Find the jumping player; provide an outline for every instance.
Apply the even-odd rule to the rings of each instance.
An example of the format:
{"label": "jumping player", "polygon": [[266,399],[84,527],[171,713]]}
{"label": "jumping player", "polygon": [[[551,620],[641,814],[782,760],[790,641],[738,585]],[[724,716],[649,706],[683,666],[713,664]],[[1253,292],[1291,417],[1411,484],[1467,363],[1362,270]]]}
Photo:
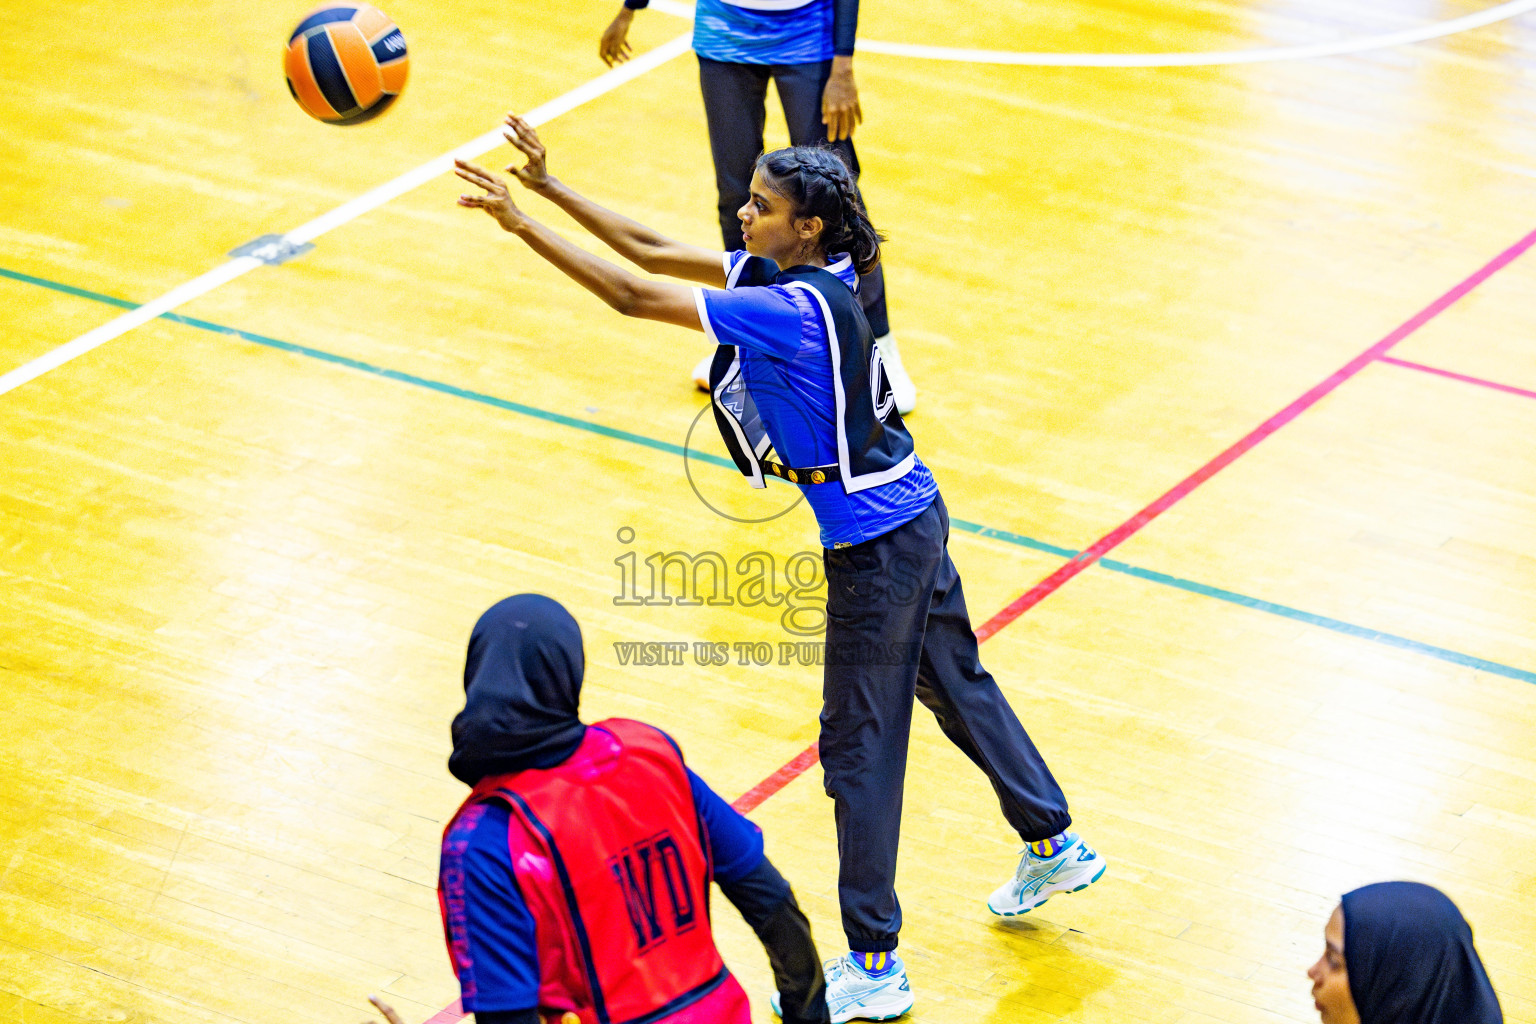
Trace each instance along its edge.
{"label": "jumping player", "polygon": [[823,977],[810,931],[788,885],[764,855],[762,835],[687,768],[673,740],[652,726],[619,718],[583,725],[577,713],[585,659],[579,626],[563,607],[547,597],[526,594],[504,599],[481,616],[471,635],[465,669],[466,708],[454,719],[450,771],[473,789],[444,832],[438,890],[449,951],[461,986],[463,1008],[481,1024],[539,1024],[545,1018],[575,1024],[644,1020],[650,1024],[751,1024],[746,997],[723,964],[712,940],[708,900],[712,878],[762,939],[781,990],[788,991],[785,1021],[822,1024],[828,1020]]}
{"label": "jumping player", "polygon": [[[717,184],[719,221],[726,251],[742,249],[741,227],[735,212],[746,202],[757,157],[763,150],[767,87],[771,79],[782,106],[792,146],[825,144],[836,151],[858,180],[859,165],[852,137],[863,116],[853,70],[859,0],[699,0],[695,7],[693,40]],[[877,264],[860,283],[859,299],[875,335],[902,415],[915,409],[916,389],[904,368],[887,316],[883,269]],[[627,35],[635,10],[648,6],[650,0],[626,0],[600,40],[599,56],[611,66],[629,58]],[[707,391],[710,358],[706,355],[692,371],[696,384]]]}
{"label": "jumping player", "polygon": [[839,900],[850,953],[827,965],[827,996],[833,1021],[898,1017],[914,1003],[903,964],[895,952],[902,913],[893,887],[913,696],[933,711],[946,735],[988,775],[1007,821],[1027,844],[1015,873],[987,901],[994,914],[1025,914],[1056,893],[1080,890],[1104,874],[1105,861],[1072,831],[1065,797],[990,674],[981,666],[957,571],[947,552],[948,514],[929,470],[915,454],[854,291],[858,275],[878,263],[880,238],[869,222],[850,173],[834,152],[812,148],[786,148],[760,157],[740,219],[747,251],[722,253],[677,243],[578,195],[547,173],[544,148],[529,124],[509,114],[507,139],[528,158],[525,167],[509,167],[523,185],[555,203],[614,250],[647,271],[714,285],[707,290],[640,278],[579,248],[529,217],[513,203],[503,180],[461,161],[456,173],[484,192],[460,196],[459,205],[484,210],[544,258],[620,312],[702,331],[719,344],[710,373],[716,418],[739,468],[759,487],[769,473],[800,485],[819,522],[828,585],[825,675],[820,742],[826,789],[834,801],[839,850]]}

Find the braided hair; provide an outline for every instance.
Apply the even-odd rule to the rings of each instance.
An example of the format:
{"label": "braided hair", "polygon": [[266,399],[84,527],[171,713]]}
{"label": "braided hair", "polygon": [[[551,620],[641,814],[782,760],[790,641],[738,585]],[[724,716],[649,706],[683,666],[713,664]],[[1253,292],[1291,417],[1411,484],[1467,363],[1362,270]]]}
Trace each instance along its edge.
{"label": "braided hair", "polygon": [[818,242],[824,254],[847,252],[860,275],[870,272],[880,261],[880,244],[884,239],[871,223],[852,175],[840,156],[830,148],[800,146],[768,152],[759,157],[756,166],[772,189],[793,203],[796,218],[820,217],[824,226]]}

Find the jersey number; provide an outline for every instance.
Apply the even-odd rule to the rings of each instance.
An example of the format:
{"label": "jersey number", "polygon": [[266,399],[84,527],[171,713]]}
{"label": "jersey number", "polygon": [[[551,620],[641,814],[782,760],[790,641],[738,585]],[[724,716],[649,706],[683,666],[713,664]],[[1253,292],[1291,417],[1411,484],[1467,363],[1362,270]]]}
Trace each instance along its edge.
{"label": "jersey number", "polygon": [[893,388],[886,374],[881,351],[877,346],[872,346],[870,365],[870,377],[872,401],[876,420],[884,423],[894,409],[896,401]]}

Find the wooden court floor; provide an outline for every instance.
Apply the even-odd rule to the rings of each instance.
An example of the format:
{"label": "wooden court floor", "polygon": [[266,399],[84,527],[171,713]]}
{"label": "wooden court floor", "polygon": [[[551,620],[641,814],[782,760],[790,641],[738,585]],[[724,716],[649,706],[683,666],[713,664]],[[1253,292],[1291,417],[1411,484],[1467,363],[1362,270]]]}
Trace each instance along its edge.
{"label": "wooden court floor", "polygon": [[[887,245],[892,324],[921,395],[910,427],[943,489],[982,651],[1071,798],[1077,827],[1110,861],[1104,881],[1015,922],[991,917],[983,902],[1017,857],[985,782],[919,712],[909,771],[899,885],[917,1022],[1271,1023],[1315,1020],[1305,975],[1338,894],[1365,882],[1406,877],[1442,886],[1466,912],[1510,1022],[1536,1023],[1536,252],[1536,26],[1527,13],[1434,40],[1330,57],[1192,67],[1035,67],[860,52],[864,192]],[[502,595],[542,591],[570,606],[587,634],[586,716],[636,716],[665,727],[722,795],[741,797],[814,741],[821,670],[798,662],[818,617],[815,524],[780,488],[754,493],[720,465],[687,374],[705,344],[695,335],[618,318],[454,200],[457,181],[441,173],[321,235],[301,258],[248,271],[0,396],[0,1020],[21,1024],[359,1021],[377,991],[417,1024],[455,1001],[435,904],[437,840],[464,791],[444,770],[469,626]],[[603,73],[595,43],[616,4],[389,0],[414,61],[406,94],[384,119],[349,130],[309,122],[285,93],[279,51],[307,4],[0,3],[0,375],[12,372],[221,266],[235,247],[309,222]],[[1374,38],[1487,12],[1487,0],[1162,0],[896,4],[865,0],[860,35],[876,41],[1060,54],[1242,51]],[[715,243],[713,186],[693,56],[684,53],[547,121],[553,172],[595,198],[687,240]],[[813,763],[751,810],[829,955],[840,951],[830,806]],[[784,581],[778,604],[649,601],[649,563],[671,553],[736,565],[758,551]],[[748,929],[717,899],[719,942],[767,1021],[768,966]],[[690,26],[655,9],[635,19],[637,52],[668,45]],[[679,644],[681,665],[639,664],[634,644]],[[694,644],[726,645],[728,665],[698,665]]]}

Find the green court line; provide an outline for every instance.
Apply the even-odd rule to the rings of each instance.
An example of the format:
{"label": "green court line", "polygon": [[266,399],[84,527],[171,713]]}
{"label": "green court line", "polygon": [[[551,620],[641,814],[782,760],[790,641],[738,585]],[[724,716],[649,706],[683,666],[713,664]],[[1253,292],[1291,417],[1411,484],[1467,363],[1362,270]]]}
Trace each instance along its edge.
{"label": "green court line", "polygon": [[[734,468],[734,463],[728,459],[708,453],[692,452],[680,446],[599,423],[550,411],[376,365],[325,351],[174,313],[164,313],[160,318],[355,370],[488,405],[535,418],[728,468]],[[127,309],[138,308],[132,302],[0,268],[0,276]]]}
{"label": "green court line", "polygon": [[[476,402],[553,423],[734,469],[734,464],[724,457],[688,451],[677,445],[590,421],[530,406],[301,345],[173,313],[165,313],[161,318],[234,338]],[[1536,685],[1536,673],[1391,634],[1106,558],[1097,562],[1103,569],[1365,640]],[[1068,559],[1081,553],[1009,531],[951,518],[951,525],[964,532]],[[138,308],[132,302],[0,267],[2,277],[125,309]]]}
{"label": "green court line", "polygon": [[951,517],[950,522],[953,527],[987,538],[1000,540],[1007,543],[1058,556],[1067,559],[1075,557],[1079,552],[1034,539],[1027,536],[958,519]]}
{"label": "green court line", "polygon": [[1444,661],[1530,683],[1536,684],[1536,673],[1439,647],[1393,634],[1310,613],[1297,609],[1109,559],[1101,559],[1100,564],[1112,571],[1297,621],[1346,635],[1429,656]]}

